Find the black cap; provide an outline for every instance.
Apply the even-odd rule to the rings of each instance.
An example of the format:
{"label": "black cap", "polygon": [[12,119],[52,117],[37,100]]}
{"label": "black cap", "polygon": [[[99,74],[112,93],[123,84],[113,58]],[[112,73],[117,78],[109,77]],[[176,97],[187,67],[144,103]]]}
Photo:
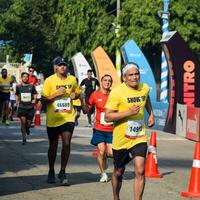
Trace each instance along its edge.
{"label": "black cap", "polygon": [[54,58],[53,61],[53,65],[57,65],[64,64],[67,66],[67,64],[65,60],[63,59],[65,58],[62,58],[58,56],[59,57]]}

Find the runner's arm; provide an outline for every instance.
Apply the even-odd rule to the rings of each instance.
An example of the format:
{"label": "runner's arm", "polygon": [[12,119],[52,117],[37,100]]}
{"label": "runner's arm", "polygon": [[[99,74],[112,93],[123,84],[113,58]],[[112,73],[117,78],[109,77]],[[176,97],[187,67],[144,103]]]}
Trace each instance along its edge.
{"label": "runner's arm", "polygon": [[32,102],[34,105],[37,101],[37,94],[34,94]]}
{"label": "runner's arm", "polygon": [[153,111],[150,99],[149,95],[148,95],[145,107],[149,115],[148,120],[148,125],[149,127],[153,126],[155,122],[154,119]]}
{"label": "runner's arm", "polygon": [[58,97],[63,96],[61,95],[65,94],[66,91],[64,87],[60,87],[55,93],[49,96],[42,96],[42,102],[44,103],[48,103],[52,102]]}

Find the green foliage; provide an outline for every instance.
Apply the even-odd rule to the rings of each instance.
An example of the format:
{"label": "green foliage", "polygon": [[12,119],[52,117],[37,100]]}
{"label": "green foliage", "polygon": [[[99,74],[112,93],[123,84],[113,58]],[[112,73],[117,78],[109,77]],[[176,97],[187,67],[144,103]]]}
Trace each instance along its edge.
{"label": "green foliage", "polygon": [[56,32],[58,37],[57,40],[59,48],[63,51],[64,56],[70,59],[75,53],[79,51],[83,52],[86,56],[90,55],[91,51],[95,49],[95,48],[99,46],[103,46],[107,50],[113,48],[112,41],[115,36],[114,31],[110,31],[110,27],[111,27],[114,20],[114,15],[107,15],[106,10],[110,5],[105,1],[88,0],[66,1],[60,0],[58,7],[59,12],[55,15],[56,21]]}
{"label": "green foliage", "polygon": [[157,11],[162,8],[161,7],[160,0],[149,1],[139,0],[136,1],[128,0],[124,2],[122,6],[122,10],[120,14],[120,22],[121,26],[120,33],[120,45],[124,43],[124,41],[129,40],[127,39],[133,38],[140,47],[143,48],[147,46],[151,46],[158,45],[159,42],[162,36],[161,35],[161,29],[160,20],[157,15]]}
{"label": "green foliage", "polygon": [[189,0],[191,1],[185,0],[172,0],[171,3],[171,18],[170,25],[172,30],[177,30],[188,44],[189,44],[190,48],[200,56],[200,4],[199,0]]}
{"label": "green foliage", "polygon": [[[73,55],[80,51],[91,61],[91,52],[99,46],[102,46],[114,62],[116,47],[120,47],[129,39],[133,38],[141,48],[154,68],[160,68],[160,40],[162,37],[162,21],[157,14],[157,10],[163,10],[163,1],[159,0],[149,1],[151,0],[121,0],[121,7],[119,19],[116,16],[116,6],[117,0],[41,0],[0,0],[0,40],[10,41],[10,46],[0,51],[0,56],[8,52],[12,56],[14,61],[18,56],[18,62],[24,53],[33,53],[33,63],[37,65],[39,69],[45,73],[50,72],[51,66],[51,61],[55,56],[60,55],[70,60]],[[189,45],[196,54],[200,55],[200,11],[199,0],[170,0],[170,17],[169,30],[177,30],[183,38],[187,41]],[[115,28],[112,24],[120,24],[119,37],[116,37]]]}
{"label": "green foliage", "polygon": [[41,1],[39,0],[28,0],[30,1],[22,0],[15,0],[13,4],[10,7],[8,11],[1,15],[2,19],[2,22],[0,30],[2,39],[9,41],[10,46],[14,47],[14,51],[19,53],[18,62],[24,53],[34,53],[33,62],[38,66],[38,70],[45,70],[45,67],[47,67],[52,59],[52,55],[56,55],[58,51],[56,45],[55,39],[54,24],[54,15],[56,11],[57,5],[57,1],[55,0],[50,1],[46,0]]}

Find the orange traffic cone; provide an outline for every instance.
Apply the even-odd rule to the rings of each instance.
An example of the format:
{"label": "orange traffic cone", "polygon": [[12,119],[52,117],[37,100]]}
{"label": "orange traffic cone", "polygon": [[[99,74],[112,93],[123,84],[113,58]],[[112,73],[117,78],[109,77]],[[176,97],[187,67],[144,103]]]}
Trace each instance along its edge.
{"label": "orange traffic cone", "polygon": [[40,110],[40,105],[38,104],[36,104],[35,109],[36,107],[35,118],[34,122],[35,126],[40,126],[41,125],[41,121]]}
{"label": "orange traffic cone", "polygon": [[191,173],[189,186],[188,188],[188,192],[181,192],[180,195],[184,197],[195,198],[200,198],[200,142],[196,142],[194,156],[194,158]]}
{"label": "orange traffic cone", "polygon": [[151,134],[150,143],[148,149],[148,153],[146,161],[145,170],[145,177],[152,178],[160,178],[163,176],[159,173],[158,168],[157,160],[156,149],[156,132],[152,132]]}

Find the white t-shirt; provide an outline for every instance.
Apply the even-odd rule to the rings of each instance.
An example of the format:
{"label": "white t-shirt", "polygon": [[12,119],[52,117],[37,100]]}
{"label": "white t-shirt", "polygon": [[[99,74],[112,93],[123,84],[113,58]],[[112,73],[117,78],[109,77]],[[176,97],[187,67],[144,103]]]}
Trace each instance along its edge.
{"label": "white t-shirt", "polygon": [[16,91],[16,87],[17,83],[13,83],[12,85],[12,89],[10,91],[10,100],[16,100],[16,96],[15,95]]}
{"label": "white t-shirt", "polygon": [[35,86],[37,93],[37,99],[41,99],[41,95],[43,86],[43,84],[39,84],[41,85],[37,85]]}

